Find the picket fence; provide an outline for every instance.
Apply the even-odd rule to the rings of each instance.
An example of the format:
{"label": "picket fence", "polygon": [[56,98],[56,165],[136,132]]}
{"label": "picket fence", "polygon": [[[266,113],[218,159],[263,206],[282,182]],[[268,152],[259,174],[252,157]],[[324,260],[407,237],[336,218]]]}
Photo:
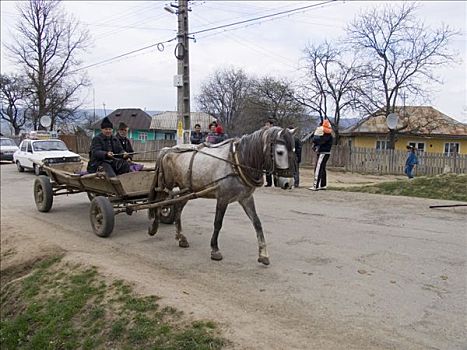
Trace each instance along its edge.
{"label": "picket fence", "polygon": [[[339,168],[350,172],[354,172],[383,175],[388,174],[404,174],[404,167],[407,156],[406,151],[388,150],[379,150],[367,148],[362,148],[350,147],[347,145],[335,145],[332,150],[330,158],[328,162],[328,167]],[[419,163],[415,170],[415,175],[437,175],[445,173],[467,174],[467,155],[452,154],[448,155],[436,153],[428,153],[422,152],[418,154]],[[170,147],[176,144],[176,140],[164,140],[150,141],[132,140],[132,144],[135,152],[142,152],[132,158],[136,161],[142,161],[151,162],[156,160],[160,150],[164,147]],[[87,156],[90,148],[91,138],[85,135],[60,135],[59,137],[67,144],[68,148],[74,152]],[[302,147],[302,159],[301,166],[314,167],[316,162],[316,154],[312,149],[311,143],[306,142]],[[19,137],[14,140],[19,144],[21,140]]]}
{"label": "picket fence", "polygon": [[[379,150],[367,148],[362,148],[350,147],[346,145],[338,145],[333,147],[330,158],[328,162],[328,167],[335,167],[342,168],[346,171],[381,175],[390,174],[404,174],[404,168],[407,157],[407,152],[395,150]],[[417,154],[419,162],[414,171],[415,175],[437,175],[445,173],[467,174],[467,155],[452,154],[450,155],[421,152]],[[312,151],[311,144],[303,144],[302,153],[302,166],[310,166],[314,167],[316,160],[316,153]]]}

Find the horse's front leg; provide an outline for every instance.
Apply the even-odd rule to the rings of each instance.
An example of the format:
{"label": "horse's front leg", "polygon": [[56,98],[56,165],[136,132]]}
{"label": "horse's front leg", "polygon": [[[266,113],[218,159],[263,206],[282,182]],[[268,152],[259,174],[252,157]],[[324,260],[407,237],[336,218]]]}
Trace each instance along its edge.
{"label": "horse's front leg", "polygon": [[188,248],[189,244],[186,238],[182,233],[181,216],[183,209],[187,202],[186,201],[175,205],[174,204],[175,216],[176,234],[175,238],[179,241],[179,246],[183,248]]}
{"label": "horse's front leg", "polygon": [[262,228],[262,225],[256,212],[254,200],[252,195],[247,198],[243,200],[239,201],[240,204],[251,221],[255,229],[257,237],[259,250],[259,255],[258,262],[262,263],[265,265],[269,265],[270,263],[265,240]]}
{"label": "horse's front leg", "polygon": [[218,261],[223,259],[222,255],[219,250],[218,243],[218,239],[219,231],[221,230],[223,221],[228,204],[223,202],[224,201],[217,200],[216,209],[215,219],[214,224],[214,231],[211,240],[211,259]]}
{"label": "horse's front leg", "polygon": [[152,236],[156,234],[158,230],[159,224],[159,218],[160,212],[159,214],[160,209],[158,208],[152,208],[148,210],[148,217],[149,221],[148,230],[148,234]]}

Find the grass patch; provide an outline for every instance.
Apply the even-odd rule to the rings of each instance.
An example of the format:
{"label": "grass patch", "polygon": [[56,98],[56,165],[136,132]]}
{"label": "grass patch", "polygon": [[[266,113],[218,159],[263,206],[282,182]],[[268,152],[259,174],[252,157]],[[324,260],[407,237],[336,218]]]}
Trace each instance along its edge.
{"label": "grass patch", "polygon": [[334,187],[329,189],[336,190],[354,192],[361,192],[379,194],[394,195],[416,197],[436,199],[460,201],[467,202],[467,175],[463,174],[445,174],[431,177],[418,177],[411,180],[386,182],[374,185],[353,187],[344,188]]}
{"label": "grass patch", "polygon": [[14,280],[2,286],[1,293],[0,349],[9,349],[164,349],[168,350],[183,349],[221,349],[228,342],[220,336],[215,323],[211,321],[197,321],[190,324],[183,316],[183,312],[170,307],[162,307],[156,302],[160,299],[154,296],[142,297],[136,295],[130,285],[120,280],[108,284],[95,268],[88,268],[61,263],[61,257],[53,257],[35,264],[24,278]]}

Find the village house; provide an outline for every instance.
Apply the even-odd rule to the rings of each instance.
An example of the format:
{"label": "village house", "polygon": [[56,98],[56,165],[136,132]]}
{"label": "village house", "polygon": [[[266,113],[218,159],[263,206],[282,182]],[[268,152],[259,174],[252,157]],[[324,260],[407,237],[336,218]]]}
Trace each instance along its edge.
{"label": "village house", "polygon": [[[177,129],[177,111],[172,111],[158,112],[152,116],[141,109],[137,108],[128,108],[124,109],[118,109],[107,115],[113,124],[114,130],[116,131],[120,122],[124,122],[129,127],[128,138],[131,140],[138,140],[142,142],[162,140],[175,140]],[[209,124],[216,119],[204,112],[191,112],[191,129],[193,130],[195,124],[199,123],[203,132],[209,131]],[[100,125],[102,119],[93,124],[93,136],[97,135],[100,131]]]}
{"label": "village house", "polygon": [[[151,120],[151,116],[141,109],[137,108],[127,108],[123,109],[118,109],[107,115],[113,125],[113,129],[117,130],[120,122],[124,122],[129,128],[128,137],[131,140],[136,140],[147,141],[155,139],[155,133],[150,130]],[[93,129],[93,136],[94,136],[100,133],[100,126],[102,119],[92,125]]]}
{"label": "village house", "polygon": [[[152,116],[152,120],[150,128],[155,134],[155,140],[159,140],[168,139],[173,140],[176,138],[177,126],[177,111],[164,111],[166,112],[159,113]],[[209,114],[202,112],[191,112],[190,114],[191,120],[190,124],[191,130],[194,130],[194,126],[197,124],[200,124],[202,132],[208,132],[210,123],[216,119]]]}
{"label": "village house", "polygon": [[[407,145],[413,145],[419,152],[436,153],[442,153],[448,155],[455,153],[467,155],[467,125],[460,122],[444,114],[432,107],[428,106],[407,106],[405,107],[397,107],[395,112],[399,117],[395,146],[395,150],[405,151]],[[386,123],[386,115],[376,113],[365,118],[355,125],[341,132],[341,138],[340,143],[351,147],[368,148],[379,150],[384,150],[388,148],[389,136],[389,129]]]}

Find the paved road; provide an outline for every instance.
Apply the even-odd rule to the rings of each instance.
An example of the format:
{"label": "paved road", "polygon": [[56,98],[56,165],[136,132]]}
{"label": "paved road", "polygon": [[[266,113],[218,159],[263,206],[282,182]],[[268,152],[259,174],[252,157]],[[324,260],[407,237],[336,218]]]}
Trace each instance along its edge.
{"label": "paved road", "polygon": [[427,208],[431,204],[450,203],[443,201],[328,191],[314,192],[303,189],[288,191],[260,188],[255,195],[257,209],[262,220],[272,264],[267,268],[257,263],[257,242],[252,226],[238,204],[231,205],[227,211],[220,237],[220,247],[225,259],[220,262],[211,261],[209,244],[215,207],[215,201],[197,199],[188,204],[183,215],[184,231],[192,246],[187,249],[179,248],[174,238],[174,226],[163,226],[155,237],[146,235],[146,212],[117,216],[114,233],[106,240],[92,234],[88,218],[89,202],[85,194],[55,197],[51,213],[37,213],[33,200],[32,185],[35,176],[31,173],[18,173],[12,164],[1,164],[1,218],[2,242],[29,241],[31,246],[51,243],[68,251],[68,258],[99,266],[103,272],[134,282],[139,292],[159,294],[166,303],[180,308],[192,317],[216,319],[220,322],[225,335],[232,340],[234,349],[466,349],[466,231],[467,212],[461,208],[436,210]]}

